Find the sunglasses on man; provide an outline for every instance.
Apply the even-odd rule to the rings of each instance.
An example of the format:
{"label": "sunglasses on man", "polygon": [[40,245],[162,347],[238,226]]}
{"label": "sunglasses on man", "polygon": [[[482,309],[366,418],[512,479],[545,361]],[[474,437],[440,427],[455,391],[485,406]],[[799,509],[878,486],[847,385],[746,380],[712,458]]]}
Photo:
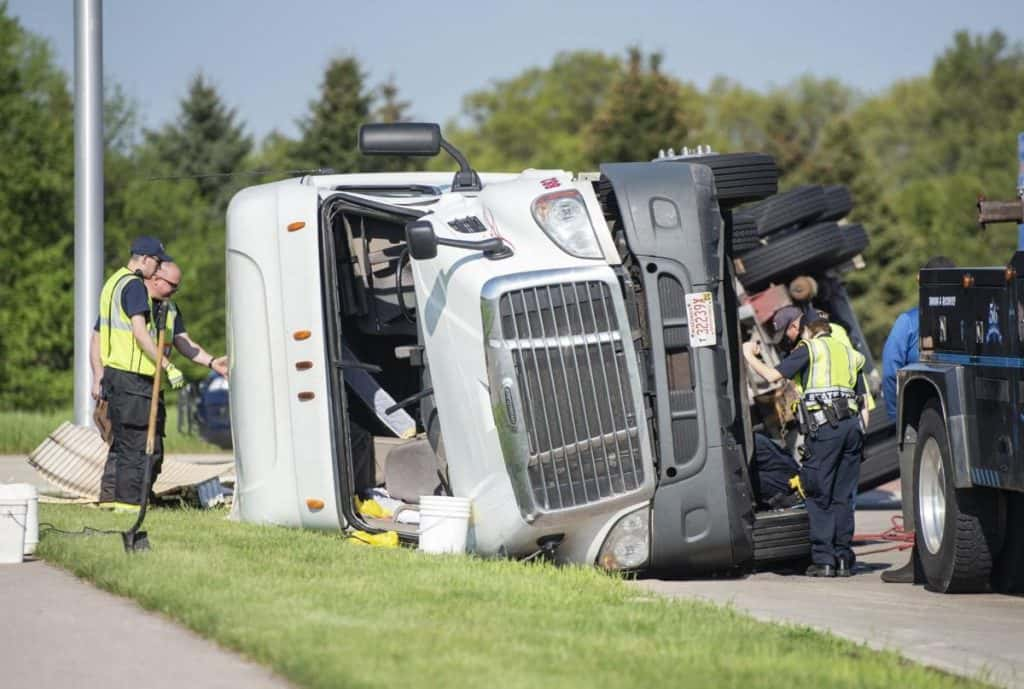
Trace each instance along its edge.
{"label": "sunglasses on man", "polygon": [[167,284],[171,289],[172,294],[178,291],[180,283],[173,282],[161,276],[155,276],[156,279],[161,281]]}

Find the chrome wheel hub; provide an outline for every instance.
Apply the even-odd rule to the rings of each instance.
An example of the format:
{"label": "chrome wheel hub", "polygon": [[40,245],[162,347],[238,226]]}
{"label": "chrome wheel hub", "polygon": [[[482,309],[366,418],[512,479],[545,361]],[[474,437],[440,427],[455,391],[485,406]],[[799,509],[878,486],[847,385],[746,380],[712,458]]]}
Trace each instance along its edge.
{"label": "chrome wheel hub", "polygon": [[940,449],[935,437],[928,437],[922,450],[918,486],[918,507],[922,534],[917,534],[928,551],[933,555],[938,554],[942,543],[946,515],[944,469]]}

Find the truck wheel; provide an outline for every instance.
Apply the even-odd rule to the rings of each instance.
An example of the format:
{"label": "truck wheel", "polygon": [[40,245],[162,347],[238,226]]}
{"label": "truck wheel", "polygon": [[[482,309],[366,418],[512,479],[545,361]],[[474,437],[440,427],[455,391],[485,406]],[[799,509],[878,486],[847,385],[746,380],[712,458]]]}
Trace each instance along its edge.
{"label": "truck wheel", "polygon": [[850,260],[867,249],[869,242],[867,233],[863,226],[859,224],[849,224],[838,227],[841,241],[841,246],[836,258],[838,264]]}
{"label": "truck wheel", "polygon": [[956,489],[945,425],[940,411],[934,406],[928,406],[921,415],[914,461],[914,472],[917,506],[915,517],[916,545],[929,589],[943,593],[964,593],[989,591],[993,563],[992,528],[996,519],[995,502],[983,489]]}
{"label": "truck wheel", "polygon": [[825,206],[825,210],[819,218],[820,221],[838,221],[847,215],[853,208],[854,204],[852,196],[848,188],[843,185],[833,185],[824,188]]}
{"label": "truck wheel", "polygon": [[998,592],[1008,594],[1024,594],[1024,493],[1008,492],[1005,495],[1005,522],[1006,528],[1004,544],[995,563],[993,575],[993,588]]}
{"label": "truck wheel", "polygon": [[760,203],[753,210],[757,223],[758,233],[762,238],[785,228],[814,222],[826,209],[824,189],[818,185],[807,185],[779,194]]}
{"label": "truck wheel", "polygon": [[707,165],[713,171],[720,207],[726,209],[744,203],[766,198],[776,194],[778,187],[778,169],[772,156],[760,153],[730,153],[682,158],[677,162]]}
{"label": "truck wheel", "polygon": [[834,223],[825,223],[796,231],[749,251],[738,261],[737,272],[739,279],[748,290],[759,290],[772,281],[778,282],[807,272],[834,266],[842,248],[841,229]]}

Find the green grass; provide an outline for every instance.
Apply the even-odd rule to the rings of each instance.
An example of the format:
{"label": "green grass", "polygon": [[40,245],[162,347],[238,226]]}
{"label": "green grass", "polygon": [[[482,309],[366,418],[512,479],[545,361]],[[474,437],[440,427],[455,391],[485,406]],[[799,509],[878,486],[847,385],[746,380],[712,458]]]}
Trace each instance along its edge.
{"label": "green grass", "polygon": [[[640,591],[593,568],[527,564],[469,557],[429,556],[407,549],[379,549],[343,541],[338,535],[228,522],[225,513],[162,509],[146,518],[153,551],[126,556],[116,536],[73,538],[44,533],[37,554],[108,590],[136,599],[143,607],[161,612],[201,634],[270,667],[302,688],[405,686],[468,688],[609,687],[847,687],[980,687],[984,685],[914,665],[898,657],[804,628],[764,624],[737,612],[703,603],[663,599]],[[131,518],[75,506],[41,505],[41,518],[67,530],[81,527],[126,528]]]}
{"label": "green grass", "polygon": [[[49,412],[0,411],[0,454],[27,454],[37,447],[52,431],[65,421],[72,421],[73,411],[68,409]],[[178,412],[175,404],[169,400],[167,406],[165,454],[178,453],[221,453],[226,451],[203,440],[197,436],[179,433],[177,429]]]}

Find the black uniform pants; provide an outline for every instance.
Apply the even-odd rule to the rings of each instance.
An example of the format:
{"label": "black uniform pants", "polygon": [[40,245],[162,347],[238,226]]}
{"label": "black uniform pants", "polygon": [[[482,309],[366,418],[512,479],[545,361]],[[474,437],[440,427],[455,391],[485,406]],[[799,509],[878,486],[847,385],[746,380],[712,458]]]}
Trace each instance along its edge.
{"label": "black uniform pants", "polygon": [[102,394],[107,399],[112,432],[112,440],[101,482],[100,501],[140,504],[143,496],[150,491],[162,467],[165,413],[162,392],[160,396],[157,414],[152,467],[149,485],[142,487],[147,459],[145,449],[153,381],[151,377],[106,367],[102,383]]}
{"label": "black uniform pants", "polygon": [[801,478],[807,497],[806,503],[809,519],[812,561],[816,564],[836,566],[838,557],[852,565],[854,560],[851,547],[854,530],[854,509],[852,497],[858,483],[863,442],[858,417],[854,416],[838,422],[836,428],[826,423],[805,440],[809,456],[804,462],[801,472]]}
{"label": "black uniform pants", "polygon": [[790,492],[789,480],[798,474],[800,466],[792,456],[767,436],[759,432],[755,432],[753,437],[755,446],[754,461],[750,468],[751,477],[758,503],[767,503],[773,497],[781,493],[785,494]]}

